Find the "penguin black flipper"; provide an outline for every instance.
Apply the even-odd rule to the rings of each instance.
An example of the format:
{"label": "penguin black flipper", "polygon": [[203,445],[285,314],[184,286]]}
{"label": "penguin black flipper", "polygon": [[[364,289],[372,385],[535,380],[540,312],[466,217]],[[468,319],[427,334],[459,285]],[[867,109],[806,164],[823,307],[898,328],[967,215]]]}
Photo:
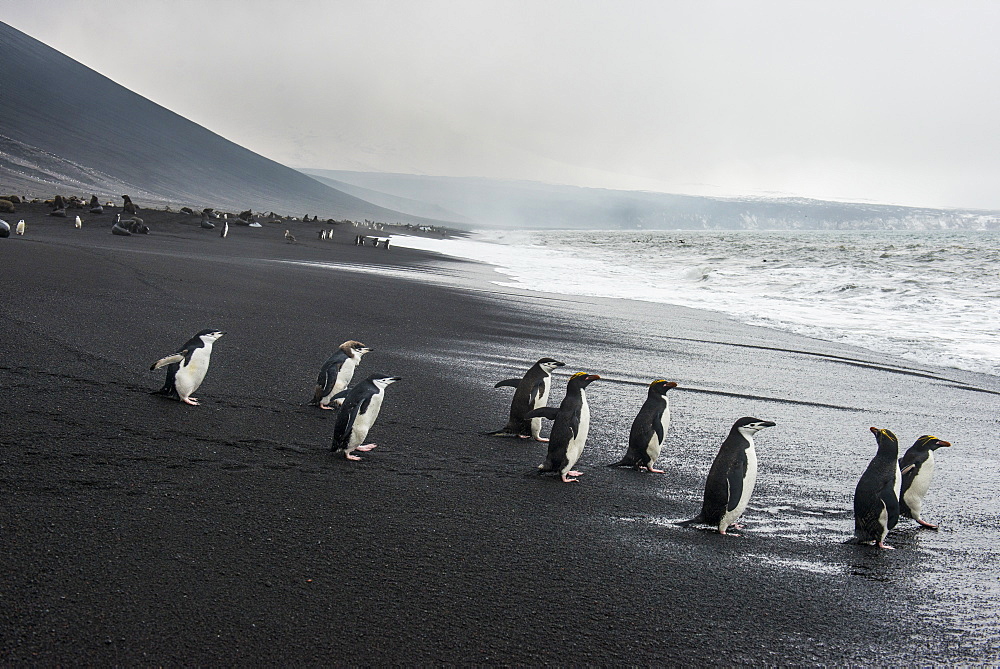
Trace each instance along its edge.
{"label": "penguin black flipper", "polygon": [[882,489],[878,494],[883,503],[888,514],[887,523],[887,528],[891,530],[897,525],[899,516],[899,499],[896,494],[892,479]]}
{"label": "penguin black flipper", "polygon": [[558,413],[559,409],[555,407],[543,407],[541,408],[535,409],[525,414],[525,418],[543,418],[554,421]]}
{"label": "penguin black flipper", "polygon": [[512,387],[517,388],[521,381],[521,379],[506,379],[508,380],[501,381],[495,384],[494,388],[508,387]]}
{"label": "penguin black flipper", "polygon": [[[892,515],[886,503],[887,497],[893,497],[893,477],[868,475],[862,477],[856,488],[854,509],[857,528],[863,530],[865,537],[857,537],[864,542],[878,539],[882,536],[881,516],[883,512],[888,513],[887,521],[891,519]],[[898,500],[896,504],[898,510]]]}
{"label": "penguin black flipper", "polygon": [[336,399],[345,399],[352,388],[345,388],[345,389],[337,393],[331,397],[331,402]]}
{"label": "penguin black flipper", "polygon": [[[720,453],[711,466],[706,482],[702,511],[695,519],[707,524],[714,525],[720,522],[727,511],[734,509],[741,496],[743,483],[741,474],[745,470],[740,467],[735,453]],[[732,489],[735,484],[737,490]]]}
{"label": "penguin black flipper", "polygon": [[734,511],[742,498],[744,481],[747,471],[747,465],[746,461],[734,462],[727,475],[729,491],[729,497],[727,505],[727,511]]}

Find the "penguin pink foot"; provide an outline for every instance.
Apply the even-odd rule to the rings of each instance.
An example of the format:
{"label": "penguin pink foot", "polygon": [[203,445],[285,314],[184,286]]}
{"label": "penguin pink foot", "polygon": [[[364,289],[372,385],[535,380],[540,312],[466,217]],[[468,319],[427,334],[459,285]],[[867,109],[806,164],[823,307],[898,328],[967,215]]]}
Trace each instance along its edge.
{"label": "penguin pink foot", "polygon": [[181,398],[181,401],[190,405],[195,406],[200,406],[200,402],[196,399],[198,398],[188,397],[190,398]]}
{"label": "penguin pink foot", "polygon": [[645,467],[649,473],[665,473],[665,470],[659,469],[654,468],[650,466]]}
{"label": "penguin pink foot", "polygon": [[541,443],[549,443],[549,438],[543,438],[539,437],[534,440]]}
{"label": "penguin pink foot", "polygon": [[579,480],[577,479],[572,478],[568,478],[568,474],[562,474],[561,479],[564,483],[568,483],[579,482]]}
{"label": "penguin pink foot", "polygon": [[917,519],[918,524],[924,527],[929,529],[938,530],[940,526],[933,524],[929,523],[921,519]]}
{"label": "penguin pink foot", "polygon": [[324,410],[334,410],[334,408],[327,405],[322,405],[322,403],[319,407]]}
{"label": "penguin pink foot", "polygon": [[882,549],[894,550],[895,548],[881,541],[877,541],[879,542],[876,542],[876,547]]}
{"label": "penguin pink foot", "polygon": [[360,461],[361,459],[360,457],[349,453],[345,453],[345,458],[349,460],[356,461]]}
{"label": "penguin pink foot", "polygon": [[355,450],[365,452],[370,451],[377,447],[377,444],[373,443],[369,444],[356,446]]}
{"label": "penguin pink foot", "polygon": [[582,476],[584,472],[573,470],[567,472],[568,477],[569,476]]}

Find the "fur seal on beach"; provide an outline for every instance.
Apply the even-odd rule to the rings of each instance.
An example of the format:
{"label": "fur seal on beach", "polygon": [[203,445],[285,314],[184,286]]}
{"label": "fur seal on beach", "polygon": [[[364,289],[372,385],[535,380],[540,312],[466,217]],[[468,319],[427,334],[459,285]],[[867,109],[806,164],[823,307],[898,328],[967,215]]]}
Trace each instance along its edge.
{"label": "fur seal on beach", "polygon": [[899,461],[899,466],[902,473],[899,501],[900,515],[914,520],[922,526],[932,529],[938,529],[938,526],[925,521],[921,517],[922,502],[929,488],[935,467],[934,450],[941,447],[951,447],[950,443],[930,435],[925,435],[918,438]]}
{"label": "fur seal on beach", "polygon": [[761,420],[753,417],[742,417],[734,423],[711,466],[706,482],[702,509],[698,516],[682,524],[686,525],[699,523],[716,526],[720,534],[726,535],[730,527],[743,529],[737,522],[747,507],[756,482],[757,472],[757,458],[755,448],[754,435],[762,429],[775,426],[774,422]]}
{"label": "fur seal on beach", "polygon": [[9,223],[1,219],[0,220],[0,238],[9,238],[11,230]]}
{"label": "fur seal on beach", "polygon": [[200,223],[200,228],[211,230],[215,228],[215,224],[210,220],[209,214],[207,211],[203,211]]}
{"label": "fur seal on beach", "polygon": [[655,380],[649,385],[646,399],[631,426],[627,451],[620,461],[608,466],[618,466],[643,467],[652,473],[664,473],[664,470],[655,469],[654,465],[661,452],[663,442],[670,423],[670,414],[669,401],[666,395],[670,389],[677,387],[677,383],[664,380]]}
{"label": "fur seal on beach", "polygon": [[[322,409],[332,409],[329,405],[333,396],[347,388],[353,377],[355,370],[363,355],[374,350],[355,340],[348,340],[341,344],[336,351],[323,363],[317,379],[313,398],[307,405],[312,406],[317,406]],[[344,399],[338,399],[335,404],[342,404]]]}
{"label": "fur seal on beach", "polygon": [[89,212],[92,214],[103,214],[103,207],[100,203],[96,195],[92,195],[92,197],[89,203]]}
{"label": "fur seal on beach", "polygon": [[25,234],[26,226],[25,221],[22,219],[18,221],[15,229],[16,235],[22,236]]}
{"label": "fur seal on beach", "polygon": [[583,473],[572,470],[585,446],[590,424],[590,411],[586,396],[585,389],[590,383],[602,377],[578,371],[569,379],[565,396],[559,408],[543,407],[528,412],[525,417],[530,418],[540,417],[554,421],[550,437],[546,459],[538,468],[540,473],[549,472],[558,472],[563,482],[570,483],[578,480],[569,476],[579,476]]}
{"label": "fur seal on beach", "polygon": [[898,439],[890,430],[871,427],[870,430],[876,437],[878,448],[876,455],[870,462],[858,482],[854,495],[855,541],[859,543],[874,542],[880,548],[893,548],[883,542],[890,530],[897,525],[899,514],[899,497],[902,476],[898,460]]}
{"label": "fur seal on beach", "polygon": [[52,211],[48,212],[50,216],[61,217],[66,217],[66,205],[64,200],[61,195],[56,195],[54,199]]}
{"label": "fur seal on beach", "polygon": [[131,236],[132,233],[129,231],[128,227],[119,220],[113,226],[111,230],[113,235],[124,236]]}
{"label": "fur seal on beach", "polygon": [[526,417],[527,412],[546,406],[551,388],[551,373],[555,368],[565,366],[565,364],[552,358],[543,357],[529,368],[522,378],[509,379],[496,383],[494,388],[512,387],[516,389],[511,402],[508,422],[502,429],[489,433],[490,436],[518,436],[523,439],[532,438],[542,443],[550,441],[540,437],[541,418],[530,419]]}
{"label": "fur seal on beach", "polygon": [[178,352],[162,358],[151,365],[150,370],[155,370],[167,366],[167,373],[165,383],[161,389],[152,393],[176,399],[188,404],[197,406],[200,402],[190,395],[201,386],[208,370],[214,342],[223,336],[224,332],[214,329],[206,329],[199,332],[184,344]]}
{"label": "fur seal on beach", "polygon": [[379,414],[384,396],[384,390],[387,386],[399,381],[402,377],[387,377],[383,375],[374,374],[365,381],[350,389],[341,391],[332,399],[343,399],[343,403],[335,423],[331,449],[336,454],[343,453],[346,459],[360,461],[360,457],[352,454],[353,450],[368,451],[376,447],[374,443],[362,445]]}
{"label": "fur seal on beach", "polygon": [[130,215],[134,215],[137,213],[138,209],[134,203],[131,200],[130,196],[126,195],[122,195],[124,202],[123,209],[126,213]]}

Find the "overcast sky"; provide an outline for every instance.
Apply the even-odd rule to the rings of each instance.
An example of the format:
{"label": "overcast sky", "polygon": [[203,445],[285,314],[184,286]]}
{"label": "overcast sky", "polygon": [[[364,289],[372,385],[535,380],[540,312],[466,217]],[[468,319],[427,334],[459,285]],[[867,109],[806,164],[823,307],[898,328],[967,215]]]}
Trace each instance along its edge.
{"label": "overcast sky", "polygon": [[926,1],[673,1],[283,0],[277,3],[248,0],[0,0],[0,18],[134,91],[246,147],[289,166],[522,179],[600,187],[725,196],[784,195],[929,206],[1000,208],[1000,2]]}

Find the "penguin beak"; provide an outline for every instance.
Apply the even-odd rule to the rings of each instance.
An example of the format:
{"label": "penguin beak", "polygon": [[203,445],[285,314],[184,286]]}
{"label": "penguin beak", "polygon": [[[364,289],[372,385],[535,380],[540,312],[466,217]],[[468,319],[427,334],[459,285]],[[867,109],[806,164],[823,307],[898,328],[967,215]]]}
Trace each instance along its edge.
{"label": "penguin beak", "polygon": [[675,382],[669,382],[665,384],[664,383],[665,388],[671,389],[675,388],[679,385]]}
{"label": "penguin beak", "polygon": [[874,427],[871,427],[869,428],[872,433],[873,434],[877,436],[878,435],[880,431],[878,428]]}
{"label": "penguin beak", "polygon": [[591,382],[596,380],[600,380],[602,378],[598,375],[588,375],[586,378],[588,382]]}
{"label": "penguin beak", "polygon": [[935,444],[939,447],[950,447],[952,443],[942,440],[938,440]]}
{"label": "penguin beak", "polygon": [[758,424],[762,427],[772,427],[776,426],[776,423],[771,421],[762,421]]}

